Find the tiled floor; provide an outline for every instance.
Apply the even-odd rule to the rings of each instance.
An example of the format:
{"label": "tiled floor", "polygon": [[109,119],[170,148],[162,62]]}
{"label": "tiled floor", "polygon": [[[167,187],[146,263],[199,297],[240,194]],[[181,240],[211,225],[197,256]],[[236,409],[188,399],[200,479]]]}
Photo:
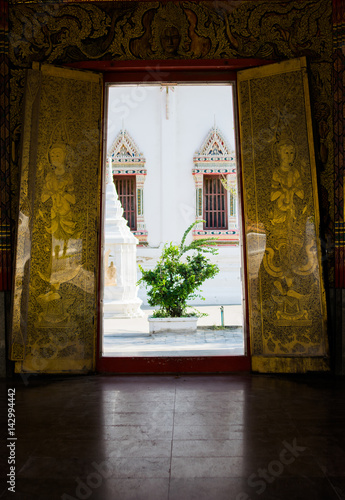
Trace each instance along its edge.
{"label": "tiled floor", "polygon": [[[8,471],[7,420],[1,422],[1,443],[2,498],[30,500],[69,500],[73,499],[108,500],[272,500],[337,500],[345,498],[345,380],[323,376],[271,376],[242,374],[224,376],[126,376],[31,377],[7,382],[7,387],[16,389],[16,494],[8,493],[4,477]],[[7,391],[2,390],[1,408],[5,409]]]}
{"label": "tiled floor", "polygon": [[104,319],[104,328],[103,351],[104,356],[118,357],[137,356],[191,356],[244,355],[244,343],[242,307],[237,305],[225,305],[223,320],[226,328],[221,329],[221,315],[219,306],[198,306],[197,309],[202,313],[208,315],[198,319],[198,329],[196,333],[184,333],[164,332],[150,335],[147,317],[152,313],[152,309],[143,309],[143,318],[125,319]]}

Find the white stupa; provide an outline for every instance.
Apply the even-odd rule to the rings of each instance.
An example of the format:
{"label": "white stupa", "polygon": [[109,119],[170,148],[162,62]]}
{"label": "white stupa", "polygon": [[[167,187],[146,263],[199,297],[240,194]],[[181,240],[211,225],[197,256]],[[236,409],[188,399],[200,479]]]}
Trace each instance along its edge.
{"label": "white stupa", "polygon": [[123,215],[123,209],[119,200],[113,180],[111,159],[109,159],[109,164],[106,188],[104,243],[105,252],[104,257],[104,291],[103,312],[105,318],[131,318],[144,316],[140,308],[142,300],[137,297],[138,288],[136,284],[137,280],[136,257],[136,247],[139,242],[137,238],[132,234]]}

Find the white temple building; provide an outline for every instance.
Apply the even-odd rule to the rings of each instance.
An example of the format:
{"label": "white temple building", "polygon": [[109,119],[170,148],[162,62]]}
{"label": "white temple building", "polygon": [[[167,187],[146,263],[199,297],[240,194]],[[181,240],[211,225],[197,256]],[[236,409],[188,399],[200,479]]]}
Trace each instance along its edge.
{"label": "white temple building", "polygon": [[[136,86],[114,86],[109,89],[109,112],[107,157],[111,159],[113,179],[131,232],[139,241],[137,248],[137,262],[147,269],[155,267],[165,242],[179,243],[185,230],[193,221],[200,221],[189,238],[201,238],[210,237],[219,239],[218,256],[209,256],[220,268],[220,272],[215,278],[204,283],[202,287],[203,305],[230,304],[242,304],[241,257],[237,188],[237,163],[236,158],[231,85],[216,88],[191,86],[174,86],[162,89],[158,86],[148,88],[140,87],[145,98],[137,101],[136,106],[129,106],[125,114],[125,103],[134,100]],[[140,288],[138,294],[144,306],[148,306],[145,288]],[[193,305],[201,303],[197,298]],[[141,277],[138,268],[137,280]]]}

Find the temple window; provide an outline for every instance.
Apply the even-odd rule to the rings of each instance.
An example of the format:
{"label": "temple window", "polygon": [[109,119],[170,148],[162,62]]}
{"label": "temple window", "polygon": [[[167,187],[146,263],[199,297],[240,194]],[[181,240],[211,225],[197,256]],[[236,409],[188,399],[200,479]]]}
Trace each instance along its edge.
{"label": "temple window", "polygon": [[129,227],[132,231],[136,231],[137,227],[137,221],[136,198],[136,176],[134,175],[120,176],[122,175],[114,175],[113,177],[117,193],[121,204],[124,211],[123,216],[127,221]]}
{"label": "temple window", "polygon": [[201,221],[195,228],[193,234],[194,240],[209,236],[217,238],[220,244],[239,244],[239,234],[237,204],[237,173],[235,153],[231,151],[222,133],[214,126],[208,134],[200,150],[195,153],[193,160],[194,165],[192,172],[194,178],[196,191],[196,220]]}
{"label": "temple window", "polygon": [[107,154],[108,160],[112,165],[112,174],[117,193],[124,212],[123,216],[127,221],[132,233],[138,238],[140,245],[147,245],[147,232],[144,217],[144,212],[143,193],[147,170],[145,167],[146,159],[140,151],[132,138],[126,130],[122,129],[115,138]]}
{"label": "temple window", "polygon": [[204,229],[228,229],[227,204],[227,194],[225,188],[221,183],[218,175],[205,176],[204,177],[203,189],[204,191],[204,213],[203,217],[206,222],[204,224]]}

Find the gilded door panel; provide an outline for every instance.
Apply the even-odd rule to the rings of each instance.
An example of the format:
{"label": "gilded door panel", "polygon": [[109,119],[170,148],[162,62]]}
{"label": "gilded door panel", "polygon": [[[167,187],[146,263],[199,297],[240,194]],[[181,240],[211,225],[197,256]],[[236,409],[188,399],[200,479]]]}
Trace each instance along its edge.
{"label": "gilded door panel", "polygon": [[92,73],[49,66],[44,66],[27,72],[24,127],[22,145],[20,207],[17,236],[15,281],[12,320],[11,359],[16,361],[16,372],[82,372],[94,369],[96,320],[96,280],[100,194],[100,130],[102,98],[102,82],[100,76]]}
{"label": "gilded door panel", "polygon": [[240,72],[238,76],[238,86],[245,217],[245,230],[247,254],[247,274],[249,306],[249,317],[253,370],[292,372],[328,369],[328,348],[326,326],[326,306],[321,264],[317,183],[308,88],[307,71],[305,57]]}

